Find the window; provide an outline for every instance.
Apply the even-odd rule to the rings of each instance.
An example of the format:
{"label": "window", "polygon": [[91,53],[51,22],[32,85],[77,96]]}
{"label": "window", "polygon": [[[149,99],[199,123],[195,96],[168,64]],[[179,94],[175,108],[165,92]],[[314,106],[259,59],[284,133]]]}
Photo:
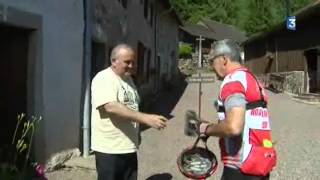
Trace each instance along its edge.
{"label": "window", "polygon": [[138,51],[137,56],[138,60],[137,67],[137,75],[136,79],[138,86],[141,85],[144,81],[144,71],[145,67],[144,69],[145,59],[145,53],[146,49],[144,45],[142,44],[144,43],[138,42]]}
{"label": "window", "polygon": [[107,63],[107,67],[111,65],[111,59],[110,58],[113,47],[109,47],[108,52],[107,59],[108,59],[106,63]]}
{"label": "window", "polygon": [[120,4],[124,7],[122,8],[127,8],[127,0],[118,0],[119,3],[122,3]]}
{"label": "window", "polygon": [[154,7],[152,3],[150,6],[150,20],[149,21],[152,28],[153,25],[154,11]]}
{"label": "window", "polygon": [[147,67],[146,72],[146,80],[149,81],[150,72],[151,66],[151,62],[150,64],[151,58],[151,51],[152,50],[148,49],[147,56],[147,60],[146,64],[147,62],[146,69]]}
{"label": "window", "polygon": [[127,8],[127,0],[122,0],[122,6],[125,8]]}
{"label": "window", "polygon": [[153,3],[149,3],[149,1],[148,0],[144,0],[144,16],[146,20],[151,26],[151,28],[153,24],[154,8]]}
{"label": "window", "polygon": [[144,0],[144,17],[147,18],[148,18],[148,6],[149,8],[148,4],[149,6],[148,0]]}

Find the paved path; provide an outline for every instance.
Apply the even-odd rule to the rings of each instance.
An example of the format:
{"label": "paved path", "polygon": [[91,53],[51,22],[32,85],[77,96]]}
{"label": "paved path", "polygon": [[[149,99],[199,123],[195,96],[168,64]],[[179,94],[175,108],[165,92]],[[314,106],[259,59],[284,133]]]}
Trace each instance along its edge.
{"label": "paved path", "polygon": [[[163,131],[159,131],[152,129],[150,129],[142,133],[142,142],[139,153],[140,169],[140,175],[139,179],[144,179],[153,180],[185,179],[179,172],[176,165],[176,159],[182,150],[194,142],[195,138],[186,137],[184,134],[184,112],[188,109],[198,112],[198,107],[199,87],[197,83],[190,83],[182,94],[176,93],[168,93],[163,95],[162,101],[154,108],[160,111],[165,108],[166,104],[173,104],[166,102],[174,98],[171,97],[181,97],[177,103],[173,108],[170,114],[172,117],[168,123],[168,127]],[[216,119],[216,114],[212,103],[217,94],[217,84],[209,83],[203,83],[202,86],[203,93],[202,98],[202,106],[201,117],[210,117],[210,119]],[[213,151],[218,152],[217,146],[213,137],[208,142],[210,147],[215,147]]]}
{"label": "paved path", "polygon": [[[275,94],[269,91],[270,101],[270,112],[272,120],[273,138],[277,142],[276,147],[278,152],[279,160],[277,168],[271,175],[271,179],[320,179],[320,170],[317,168],[320,167],[320,110],[319,106],[306,104],[294,101],[291,97],[285,94]],[[198,84],[189,84],[177,104],[172,110],[171,115],[173,116],[168,124],[168,128],[162,132],[151,129],[143,133],[143,142],[139,153],[140,167],[140,175],[139,179],[149,179],[169,180],[170,178],[174,180],[182,180],[186,179],[178,172],[176,165],[176,158],[182,149],[192,143],[194,139],[183,136],[183,125],[184,113],[186,109],[198,110]],[[202,102],[202,117],[206,117],[214,121],[217,117],[211,102],[217,97],[219,83],[202,84],[203,91]],[[219,156],[219,151],[216,138],[210,138],[209,141],[211,149]],[[218,171],[214,176],[208,179],[220,179],[221,173],[221,164],[220,162]],[[163,101],[171,99],[169,94],[161,98]],[[164,104],[159,104],[158,109],[161,109]]]}
{"label": "paved path", "polygon": [[[276,147],[278,151],[279,160],[277,168],[271,175],[271,179],[320,179],[320,141],[320,108],[316,105],[310,105],[295,101],[285,94],[276,94],[269,92],[270,98],[270,112],[272,120],[273,136],[274,140],[277,141]],[[195,138],[186,137],[183,133],[184,114],[187,109],[198,111],[198,84],[190,83],[183,91],[177,92],[168,92],[162,95],[153,110],[160,112],[170,118],[167,129],[163,131],[159,131],[152,129],[147,129],[142,132],[142,142],[138,156],[139,160],[139,180],[185,180],[176,167],[176,159],[182,149],[192,144]],[[217,96],[219,83],[202,84],[203,93],[202,98],[202,117],[206,117],[214,121],[217,117],[212,102]],[[94,170],[88,168],[86,169],[78,169],[67,171],[60,171],[49,174],[49,179],[95,179],[96,175]],[[210,138],[208,143],[211,150],[213,150],[219,158],[219,150],[217,146],[217,138]],[[220,179],[221,173],[221,162],[217,172],[209,180]],[[87,163],[94,165],[93,157]]]}

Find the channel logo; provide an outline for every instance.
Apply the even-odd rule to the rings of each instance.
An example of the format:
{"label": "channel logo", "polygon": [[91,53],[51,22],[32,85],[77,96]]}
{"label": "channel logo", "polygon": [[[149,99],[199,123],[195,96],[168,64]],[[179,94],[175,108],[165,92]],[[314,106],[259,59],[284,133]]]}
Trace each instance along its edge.
{"label": "channel logo", "polygon": [[288,17],[287,18],[287,22],[286,20],[287,24],[286,22],[287,28],[289,30],[294,30],[292,31],[296,30],[296,17],[294,16],[290,16]]}

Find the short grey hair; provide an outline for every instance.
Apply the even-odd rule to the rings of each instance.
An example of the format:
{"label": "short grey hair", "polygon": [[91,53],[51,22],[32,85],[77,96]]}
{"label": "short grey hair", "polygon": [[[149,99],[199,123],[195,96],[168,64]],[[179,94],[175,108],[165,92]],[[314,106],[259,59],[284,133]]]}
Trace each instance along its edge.
{"label": "short grey hair", "polygon": [[213,59],[219,56],[223,55],[228,56],[231,60],[231,61],[240,63],[240,64],[242,63],[241,58],[241,50],[239,46],[235,41],[229,39],[225,39],[223,40],[215,41],[212,46],[209,56],[210,59]]}
{"label": "short grey hair", "polygon": [[134,52],[133,48],[129,45],[127,44],[121,43],[123,44],[119,44],[114,47],[111,52],[110,56],[110,60],[111,62],[117,58],[118,54],[118,52],[122,49],[126,49],[126,50]]}

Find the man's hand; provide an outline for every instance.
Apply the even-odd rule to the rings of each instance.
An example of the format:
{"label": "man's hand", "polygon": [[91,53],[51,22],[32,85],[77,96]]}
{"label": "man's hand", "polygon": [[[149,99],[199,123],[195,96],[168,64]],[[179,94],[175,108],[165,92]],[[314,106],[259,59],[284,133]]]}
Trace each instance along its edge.
{"label": "man's hand", "polygon": [[210,124],[206,121],[200,121],[199,126],[199,134],[201,138],[206,139],[208,138],[208,135],[206,133],[207,128]]}
{"label": "man's hand", "polygon": [[146,124],[146,125],[159,130],[164,129],[166,126],[166,121],[168,121],[168,119],[163,116],[158,115],[154,114],[147,114],[132,110],[124,105],[118,102],[111,102],[104,105],[104,109],[109,115],[118,117],[119,119],[130,120],[134,121],[139,123]]}
{"label": "man's hand", "polygon": [[201,136],[206,136],[205,133],[205,131],[207,127],[209,124],[210,123],[206,121],[201,119],[201,121],[198,116],[194,111],[188,110],[185,115],[186,121],[185,130],[185,134],[189,136],[198,136],[196,135],[203,137]]}
{"label": "man's hand", "polygon": [[145,123],[146,124],[151,127],[156,129],[161,130],[165,128],[166,126],[166,121],[168,121],[168,119],[163,116],[152,114],[144,114],[143,120]]}

